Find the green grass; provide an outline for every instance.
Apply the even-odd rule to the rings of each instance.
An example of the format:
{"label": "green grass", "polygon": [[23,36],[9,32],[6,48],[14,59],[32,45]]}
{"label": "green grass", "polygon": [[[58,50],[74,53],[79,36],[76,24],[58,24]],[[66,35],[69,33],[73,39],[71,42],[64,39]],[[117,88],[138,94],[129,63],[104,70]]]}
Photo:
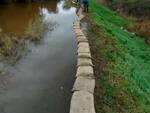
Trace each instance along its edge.
{"label": "green grass", "polygon": [[[101,113],[103,111],[103,113],[150,113],[150,49],[145,43],[143,39],[131,33],[126,30],[121,29],[122,26],[130,24],[130,21],[127,20],[119,16],[114,12],[105,7],[100,4],[96,3],[96,1],[94,0],[90,0],[90,14],[93,20],[98,24],[104,29],[106,38],[109,38],[107,39],[113,42],[111,43],[107,43],[105,42],[107,48],[101,48],[105,50],[103,50],[103,55],[107,61],[107,68],[102,70],[106,72],[101,74],[104,74],[99,76],[97,80],[101,86],[96,87],[100,87],[102,92],[96,92],[96,94],[101,93],[106,96],[103,96],[101,105],[96,105],[96,107],[97,113]],[[101,38],[99,38],[96,43],[100,42]],[[99,106],[104,106],[102,107],[104,108],[100,107]],[[96,99],[96,101],[100,101],[98,100]],[[110,46],[108,45],[111,44]]]}

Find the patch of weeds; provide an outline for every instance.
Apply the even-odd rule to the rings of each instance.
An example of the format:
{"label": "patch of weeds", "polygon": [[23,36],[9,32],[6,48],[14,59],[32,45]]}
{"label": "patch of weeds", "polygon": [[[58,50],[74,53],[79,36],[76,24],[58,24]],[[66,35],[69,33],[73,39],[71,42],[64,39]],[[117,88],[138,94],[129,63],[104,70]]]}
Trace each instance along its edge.
{"label": "patch of weeds", "polygon": [[42,16],[38,16],[35,20],[31,20],[28,25],[28,26],[25,31],[25,35],[23,37],[24,39],[29,40],[33,42],[39,41],[43,36],[44,32],[46,28],[46,26],[43,22],[42,19],[43,21],[42,17],[43,18]]}
{"label": "patch of weeds", "polygon": [[67,9],[71,8],[72,7],[78,7],[78,4],[77,6],[76,1],[69,0],[65,0],[64,4],[64,8]]}
{"label": "patch of weeds", "polygon": [[2,32],[0,32],[0,61],[2,62],[6,62],[11,64],[15,64],[21,57],[23,53],[24,53],[26,49],[25,45],[27,41],[35,43],[35,44],[39,42],[43,36],[48,26],[44,24],[42,17],[43,18],[42,16],[37,16],[35,20],[31,20],[28,25],[28,26],[25,31],[25,33],[21,36],[16,36],[13,34],[7,33],[9,34],[5,34]]}
{"label": "patch of weeds", "polygon": [[20,60],[21,52],[17,50],[24,50],[24,45],[23,41],[20,41],[21,39],[20,40],[17,38],[13,36],[9,35],[0,34],[0,61],[5,62],[7,61],[8,62],[11,64],[14,64],[19,58]]}

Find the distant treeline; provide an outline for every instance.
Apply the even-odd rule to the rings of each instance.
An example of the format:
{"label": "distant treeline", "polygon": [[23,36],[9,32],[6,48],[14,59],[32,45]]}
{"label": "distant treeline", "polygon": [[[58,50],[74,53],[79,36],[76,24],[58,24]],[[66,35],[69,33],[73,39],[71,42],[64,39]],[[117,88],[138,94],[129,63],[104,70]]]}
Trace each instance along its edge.
{"label": "distant treeline", "polygon": [[149,17],[150,19],[150,0],[105,0],[105,3],[110,7],[115,10],[117,10],[121,12],[125,12],[132,15],[136,16]]}
{"label": "distant treeline", "polygon": [[[44,1],[44,0],[0,0],[0,4],[5,4],[5,3],[12,3],[12,2],[39,2],[39,1]],[[45,1],[46,1],[46,0]],[[48,1],[48,0],[47,0]]]}

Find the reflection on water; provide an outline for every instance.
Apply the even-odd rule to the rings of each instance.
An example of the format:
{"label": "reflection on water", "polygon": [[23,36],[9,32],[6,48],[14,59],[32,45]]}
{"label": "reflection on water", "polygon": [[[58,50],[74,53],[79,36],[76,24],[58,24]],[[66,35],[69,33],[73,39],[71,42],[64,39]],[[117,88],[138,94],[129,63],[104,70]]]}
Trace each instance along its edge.
{"label": "reflection on water", "polygon": [[46,9],[51,12],[56,12],[57,0],[50,0],[46,2],[37,3],[23,4],[24,3],[20,4],[14,4],[4,5],[0,5],[0,31],[3,31],[5,33],[12,33],[18,35],[19,35],[23,34],[26,29],[28,26],[29,22],[31,22],[35,20],[40,14],[41,9]]}
{"label": "reflection on water", "polygon": [[[57,7],[53,12],[50,8],[44,7],[40,9],[36,8],[37,10],[37,14],[42,13],[44,23],[51,29],[53,22],[56,27],[51,30],[46,31],[44,35],[43,39],[40,44],[36,45],[29,45],[31,52],[23,58],[13,67],[8,71],[11,73],[10,76],[2,78],[0,81],[4,81],[2,90],[0,87],[0,113],[69,113],[69,108],[71,96],[71,90],[74,82],[74,78],[76,70],[76,46],[75,39],[72,26],[76,16],[75,12],[76,8],[63,9],[63,2],[59,2],[61,3],[57,3]],[[32,14],[36,14],[32,12],[29,16],[24,7],[24,12],[26,12],[27,21],[33,18]],[[21,19],[25,16],[20,11]],[[18,18],[18,21],[20,21],[26,25],[23,21]],[[18,23],[20,23],[13,19],[12,20]],[[29,8],[29,13],[32,8]],[[30,5],[25,7],[31,7]],[[36,6],[33,4],[34,8]],[[16,15],[18,14],[12,13]],[[13,30],[13,28],[9,30]],[[1,83],[0,86],[1,87]]]}

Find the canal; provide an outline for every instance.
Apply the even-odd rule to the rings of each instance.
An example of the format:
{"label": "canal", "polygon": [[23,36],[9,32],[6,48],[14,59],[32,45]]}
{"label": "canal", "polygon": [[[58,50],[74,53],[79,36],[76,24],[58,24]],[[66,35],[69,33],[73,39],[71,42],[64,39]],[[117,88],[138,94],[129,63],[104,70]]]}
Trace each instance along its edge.
{"label": "canal", "polygon": [[30,21],[34,21],[38,16],[36,15],[42,15],[42,21],[47,27],[47,28],[39,44],[29,43],[27,46],[30,51],[23,57],[14,65],[9,67],[8,74],[0,78],[0,113],[69,113],[69,109],[71,96],[71,89],[73,85],[76,68],[76,46],[75,37],[73,31],[73,23],[76,16],[76,8],[69,8],[65,9],[63,0],[59,2],[52,1],[42,3],[20,4],[13,4],[4,6],[0,6],[0,27],[4,33],[13,33],[18,36],[22,36],[27,26]]}

